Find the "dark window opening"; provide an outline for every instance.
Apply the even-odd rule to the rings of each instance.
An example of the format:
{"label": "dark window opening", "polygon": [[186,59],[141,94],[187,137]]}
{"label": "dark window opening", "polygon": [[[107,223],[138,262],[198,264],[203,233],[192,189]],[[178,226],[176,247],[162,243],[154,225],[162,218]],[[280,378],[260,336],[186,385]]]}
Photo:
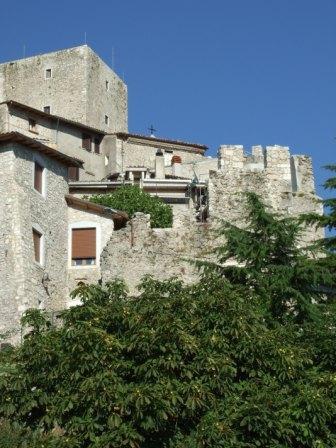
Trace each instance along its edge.
{"label": "dark window opening", "polygon": [[39,163],[35,162],[34,167],[34,189],[37,191],[42,194],[43,190],[43,173],[44,169]]}
{"label": "dark window opening", "polygon": [[94,140],[94,151],[96,154],[100,154],[100,147],[101,139],[98,137],[97,136]]}
{"label": "dark window opening", "polygon": [[37,230],[33,229],[33,236],[34,254],[34,258],[36,262],[41,263],[41,242],[42,236]]}
{"label": "dark window opening", "polygon": [[37,130],[37,124],[36,120],[29,118],[29,131],[34,133],[38,133]]}
{"label": "dark window opening", "polygon": [[50,69],[46,69],[45,74],[46,79],[50,79],[52,76],[52,70]]}
{"label": "dark window opening", "polygon": [[50,114],[51,112],[51,107],[49,106],[44,106],[44,108],[43,109],[45,113]]}
{"label": "dark window opening", "polygon": [[71,181],[78,181],[79,179],[79,168],[77,167],[69,167],[68,170],[68,180]]}
{"label": "dark window opening", "polygon": [[91,147],[92,141],[91,136],[87,134],[82,134],[82,148],[88,151],[91,151]]}

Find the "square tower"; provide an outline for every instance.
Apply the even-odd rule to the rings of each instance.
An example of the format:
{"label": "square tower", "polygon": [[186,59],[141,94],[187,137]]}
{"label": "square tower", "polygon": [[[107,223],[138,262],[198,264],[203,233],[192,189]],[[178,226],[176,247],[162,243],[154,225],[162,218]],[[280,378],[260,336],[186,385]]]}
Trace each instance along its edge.
{"label": "square tower", "polygon": [[108,132],[127,132],[127,87],[111,68],[106,65],[88,46],[84,45],[77,47],[0,64],[0,102],[12,100],[28,105],[34,108]]}

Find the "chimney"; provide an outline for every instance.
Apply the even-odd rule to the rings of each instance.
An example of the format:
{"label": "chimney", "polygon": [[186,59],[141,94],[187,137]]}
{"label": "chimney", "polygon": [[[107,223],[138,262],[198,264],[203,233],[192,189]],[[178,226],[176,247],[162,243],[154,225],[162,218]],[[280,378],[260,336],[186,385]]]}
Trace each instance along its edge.
{"label": "chimney", "polygon": [[164,157],[164,156],[161,150],[159,148],[156,153],[155,160],[155,178],[162,179],[166,178],[165,177]]}

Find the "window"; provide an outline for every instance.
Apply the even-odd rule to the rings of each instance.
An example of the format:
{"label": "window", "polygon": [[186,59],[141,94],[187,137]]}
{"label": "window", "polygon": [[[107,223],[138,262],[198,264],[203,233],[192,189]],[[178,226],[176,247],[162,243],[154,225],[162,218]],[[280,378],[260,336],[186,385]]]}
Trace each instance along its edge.
{"label": "window", "polygon": [[91,151],[91,140],[92,140],[90,135],[86,134],[82,134],[82,148],[88,151]]}
{"label": "window", "polygon": [[106,114],[105,116],[105,124],[108,125],[109,125],[109,118]]}
{"label": "window", "polygon": [[41,264],[42,264],[42,234],[35,229],[34,228],[32,229],[33,237],[34,253],[34,257],[35,261]]}
{"label": "window", "polygon": [[71,181],[78,181],[79,179],[79,168],[77,167],[69,167],[68,170],[68,180]]}
{"label": "window", "polygon": [[34,189],[40,193],[43,194],[44,186],[44,169],[39,163],[35,161],[34,166]]}
{"label": "window", "polygon": [[106,89],[108,92],[109,88],[109,81],[106,80],[105,87],[106,85]]}
{"label": "window", "polygon": [[36,120],[29,118],[29,131],[33,133],[38,133],[37,130],[37,124]]}
{"label": "window", "polygon": [[52,71],[49,67],[49,69],[46,69],[45,72],[45,78],[48,79],[52,78]]}
{"label": "window", "polygon": [[94,140],[94,151],[96,154],[100,154],[100,138],[98,137],[97,136]]}
{"label": "window", "polygon": [[96,228],[73,228],[72,231],[72,253],[71,258],[73,266],[87,266],[96,264]]}
{"label": "window", "polygon": [[50,114],[51,112],[51,107],[49,106],[44,106],[43,111],[46,113]]}

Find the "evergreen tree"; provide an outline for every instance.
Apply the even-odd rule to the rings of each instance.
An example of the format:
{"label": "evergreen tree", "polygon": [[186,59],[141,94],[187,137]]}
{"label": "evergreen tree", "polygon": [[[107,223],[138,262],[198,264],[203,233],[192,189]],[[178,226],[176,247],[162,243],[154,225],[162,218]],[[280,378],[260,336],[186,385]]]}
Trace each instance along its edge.
{"label": "evergreen tree", "polygon": [[246,200],[246,224],[243,228],[225,221],[219,233],[225,240],[224,244],[217,248],[215,252],[218,258],[218,263],[198,263],[204,270],[206,276],[212,270],[223,276],[236,286],[245,286],[247,300],[251,292],[259,294],[272,317],[281,320],[291,316],[298,322],[302,322],[308,318],[314,318],[317,308],[311,305],[325,299],[326,288],[334,288],[336,279],[334,267],[335,263],[334,258],[325,259],[321,253],[321,249],[312,246],[302,247],[303,226],[297,219],[289,217],[279,217],[267,210],[260,198],[254,193],[248,193],[244,195]]}

